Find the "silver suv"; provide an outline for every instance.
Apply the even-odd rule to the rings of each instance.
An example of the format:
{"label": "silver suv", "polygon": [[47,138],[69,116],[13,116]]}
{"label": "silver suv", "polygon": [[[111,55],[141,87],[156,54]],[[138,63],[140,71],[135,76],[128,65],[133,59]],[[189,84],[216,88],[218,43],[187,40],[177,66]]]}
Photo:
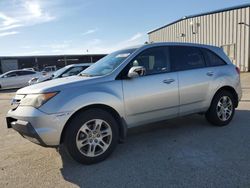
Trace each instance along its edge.
{"label": "silver suv", "polygon": [[211,124],[218,126],[225,126],[232,120],[235,110],[241,97],[241,90],[239,69],[232,64],[221,48],[212,46],[181,43],[154,43],[121,50],[110,54],[76,76],[58,79],[34,85],[18,90],[12,102],[12,108],[7,115],[7,126],[14,129],[23,136],[31,141],[46,147],[56,147],[62,143],[69,153],[76,161],[86,164],[96,163],[108,157],[115,148],[118,142],[125,139],[128,128],[189,114],[198,113],[203,114]]}

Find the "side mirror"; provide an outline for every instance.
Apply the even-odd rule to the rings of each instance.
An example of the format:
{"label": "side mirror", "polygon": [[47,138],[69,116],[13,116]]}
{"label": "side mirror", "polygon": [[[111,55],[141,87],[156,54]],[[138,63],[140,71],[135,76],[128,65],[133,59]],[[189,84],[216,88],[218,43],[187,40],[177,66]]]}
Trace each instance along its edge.
{"label": "side mirror", "polygon": [[130,78],[134,78],[138,77],[143,76],[145,75],[146,71],[145,67],[141,66],[135,66],[131,67],[129,71],[127,76]]}

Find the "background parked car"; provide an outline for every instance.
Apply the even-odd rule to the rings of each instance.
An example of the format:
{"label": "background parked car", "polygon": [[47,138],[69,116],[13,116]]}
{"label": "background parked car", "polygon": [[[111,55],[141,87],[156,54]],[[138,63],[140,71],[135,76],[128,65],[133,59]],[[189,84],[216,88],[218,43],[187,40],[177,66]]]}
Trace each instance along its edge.
{"label": "background parked car", "polygon": [[53,72],[57,70],[57,67],[55,66],[49,66],[45,67],[42,71],[47,72]]}
{"label": "background parked car", "polygon": [[45,75],[48,79],[53,73],[53,72],[57,71],[57,67],[55,66],[47,66],[45,67],[44,67],[42,71],[41,71],[44,77]]}
{"label": "background parked car", "polygon": [[26,70],[13,70],[15,71],[10,71],[5,73],[0,76],[0,89],[15,88],[20,88],[28,85],[28,81],[33,77],[38,77],[42,75],[42,73],[34,71]]}
{"label": "background parked car", "polygon": [[53,73],[50,77],[41,75],[40,77],[35,77],[30,80],[29,81],[29,85],[31,85],[37,83],[59,78],[71,76],[79,74],[79,73],[87,68],[93,64],[94,63],[84,63],[82,64],[74,64],[66,66],[60,69]]}

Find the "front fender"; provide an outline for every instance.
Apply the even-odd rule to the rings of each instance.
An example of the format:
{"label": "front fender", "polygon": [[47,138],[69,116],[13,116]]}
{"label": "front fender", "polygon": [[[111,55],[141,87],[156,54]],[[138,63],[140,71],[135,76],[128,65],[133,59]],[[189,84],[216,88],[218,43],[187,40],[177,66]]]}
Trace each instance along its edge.
{"label": "front fender", "polygon": [[117,111],[121,117],[125,117],[124,116],[123,97],[121,81],[119,80],[115,80],[113,81],[107,82],[90,85],[81,88],[77,87],[69,90],[60,91],[59,94],[43,105],[40,110],[45,112],[49,114],[67,112],[74,113],[80,109],[90,105],[98,104],[102,104],[111,107]]}
{"label": "front fender", "polygon": [[73,111],[75,112],[87,106],[99,104],[105,105],[110,107],[114,109],[118,112],[121,117],[124,117],[124,113],[123,102],[122,98],[120,98],[117,96],[110,93],[96,92],[89,92],[75,98],[64,105],[64,107],[62,107],[62,111],[65,106],[67,109],[71,109],[68,111]]}

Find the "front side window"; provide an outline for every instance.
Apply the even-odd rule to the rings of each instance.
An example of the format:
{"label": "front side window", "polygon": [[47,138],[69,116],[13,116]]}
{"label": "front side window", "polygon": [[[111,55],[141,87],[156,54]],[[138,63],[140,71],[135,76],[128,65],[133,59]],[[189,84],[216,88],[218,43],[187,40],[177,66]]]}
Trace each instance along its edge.
{"label": "front side window", "polygon": [[171,71],[170,70],[170,65],[168,52],[168,48],[166,47],[154,47],[144,51],[134,58],[130,64],[130,67],[137,66],[143,66],[146,70],[146,71],[145,75],[149,75],[167,72]]}
{"label": "front side window", "polygon": [[91,66],[80,73],[80,76],[101,76],[109,74],[114,70],[120,65],[121,65],[123,61],[129,57],[136,49],[135,47],[134,49],[130,49],[117,51],[110,54],[101,59]]}
{"label": "front side window", "polygon": [[200,49],[196,47],[175,46],[172,46],[168,48],[170,48],[171,62],[173,64],[174,70],[179,71],[183,70],[187,70],[201,68],[206,67],[206,65],[202,54]]}
{"label": "front side window", "polygon": [[204,49],[202,49],[205,59],[209,66],[219,66],[227,64],[220,58],[215,54],[212,52],[208,50]]}

